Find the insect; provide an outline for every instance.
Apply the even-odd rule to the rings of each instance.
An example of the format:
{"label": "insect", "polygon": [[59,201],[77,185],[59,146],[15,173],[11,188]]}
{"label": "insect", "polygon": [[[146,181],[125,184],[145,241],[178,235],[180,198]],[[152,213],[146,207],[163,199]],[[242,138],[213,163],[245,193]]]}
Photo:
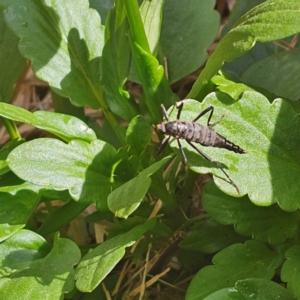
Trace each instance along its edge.
{"label": "insect", "polygon": [[[171,137],[175,137],[178,143],[178,145],[184,164],[187,164],[187,159],[181,144],[180,139],[184,140],[189,144],[203,157],[210,162],[215,164],[225,175],[230,182],[236,189],[238,193],[240,193],[239,189],[234,182],[220,164],[219,162],[215,161],[199,149],[192,143],[198,143],[204,146],[208,146],[222,148],[238,153],[243,154],[247,152],[240,147],[229,141],[224,137],[216,132],[212,127],[220,122],[224,116],[214,123],[210,123],[214,111],[214,107],[210,106],[204,110],[192,121],[179,121],[184,102],[180,102],[176,104],[177,109],[178,109],[176,121],[170,121],[170,118],[163,104],[161,104],[162,113],[166,120],[166,122],[162,122],[156,125],[156,129],[160,132],[166,135],[161,144],[156,154],[160,154],[166,146]],[[208,112],[210,112],[206,126],[195,122]]]}

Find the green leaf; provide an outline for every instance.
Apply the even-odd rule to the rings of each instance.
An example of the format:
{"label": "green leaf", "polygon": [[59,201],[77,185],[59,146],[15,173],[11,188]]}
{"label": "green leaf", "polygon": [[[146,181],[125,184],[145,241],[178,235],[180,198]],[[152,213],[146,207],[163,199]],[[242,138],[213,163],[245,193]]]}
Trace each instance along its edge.
{"label": "green leaf", "polygon": [[216,88],[217,90],[227,94],[235,100],[239,100],[239,99],[243,92],[248,91],[255,91],[254,89],[242,83],[237,83],[229,80],[222,76],[217,75],[213,77],[211,81],[217,86]]}
{"label": "green leaf", "polygon": [[89,8],[88,1],[75,0],[71,2],[43,0],[45,1],[19,0],[13,1],[1,0],[0,4],[6,6],[7,10],[5,16],[7,22],[17,36],[21,39],[19,45],[19,50],[23,56],[32,61],[32,67],[36,75],[41,79],[48,82],[53,90],[62,96],[70,98],[72,102],[79,106],[88,105],[94,108],[107,108],[102,97],[102,92],[99,84],[101,67],[100,60],[104,43],[104,28],[101,26],[99,14],[94,10]]}
{"label": "green leaf", "polygon": [[240,79],[243,82],[252,86],[263,88],[278,96],[294,100],[298,100],[300,97],[300,93],[297,84],[300,79],[299,65],[300,55],[299,48],[296,48],[289,51],[279,53],[275,53],[253,64],[245,71]]}
{"label": "green leaf", "polygon": [[237,1],[234,5],[232,9],[228,18],[228,23],[224,27],[222,31],[222,35],[223,35],[233,28],[236,22],[238,22],[239,19],[251,9],[260,4],[266,1],[264,0],[245,0],[243,1]]}
{"label": "green leaf", "polygon": [[164,57],[167,63],[168,78],[171,84],[175,82],[198,69],[207,60],[207,49],[213,42],[219,30],[220,16],[214,9],[216,0],[197,1],[199,0],[167,0],[164,6],[163,15],[163,19],[160,43],[160,55]]}
{"label": "green leaf", "polygon": [[37,111],[32,113],[22,108],[8,104],[4,103],[0,103],[0,115],[8,119],[29,124],[33,126],[50,132],[64,140],[68,142],[74,139],[80,139],[87,142],[90,142],[96,139],[96,136],[93,130],[87,126],[84,122],[79,119],[75,117],[63,114],[50,112],[46,111]]}
{"label": "green leaf", "polygon": [[158,0],[154,1],[146,0],[141,3],[140,10],[141,17],[143,21],[145,33],[147,37],[148,45],[149,43],[150,52],[155,55],[157,54],[160,35],[161,30],[162,16],[163,8],[165,4],[165,0]]}
{"label": "green leaf", "polygon": [[15,84],[24,71],[26,66],[26,61],[20,54],[18,47],[19,40],[6,25],[4,21],[4,16],[2,7],[0,9],[0,63],[2,71],[0,73],[0,102],[10,102],[13,94]]}
{"label": "green leaf", "polygon": [[165,74],[164,69],[153,55],[148,53],[141,48],[138,44],[133,42],[131,49],[135,62],[142,84],[144,92],[144,96],[140,100],[141,109],[144,115],[150,123],[155,124],[159,121],[161,117],[161,113],[160,104],[163,103],[167,107],[173,104],[177,100],[177,96],[174,95],[166,78]]}
{"label": "green leaf", "polygon": [[[298,116],[299,105],[290,102],[277,99],[271,104],[264,96],[255,92],[245,92],[238,102],[223,93],[211,93],[202,104],[193,100],[185,100],[181,118],[182,121],[192,121],[203,109],[212,105],[215,109],[211,122],[215,122],[224,114],[225,118],[213,129],[230,141],[248,152],[244,154],[239,154],[223,149],[210,147],[204,148],[196,144],[205,154],[221,164],[231,178],[240,189],[242,195],[247,193],[253,203],[260,206],[268,206],[277,202],[284,211],[295,211],[300,207],[300,203],[297,194],[297,187],[300,183],[300,151],[299,147],[300,139],[297,129],[300,125],[300,120]],[[214,176],[214,181],[219,188],[228,194],[237,195],[235,188],[216,165],[207,161],[183,140],[182,144],[188,160],[188,166],[197,173],[204,173],[213,172]],[[179,156],[178,145],[174,138],[171,145]],[[204,116],[198,122],[206,125],[208,116]],[[177,112],[175,108],[170,118],[175,120]]]}
{"label": "green leaf", "polygon": [[151,180],[149,177],[167,163],[171,157],[168,156],[145,169],[137,176],[124,184],[109,194],[108,199],[108,207],[117,217],[122,218],[127,218],[134,211],[135,211],[140,204],[148,190],[151,184]]}
{"label": "green leaf", "polygon": [[207,253],[213,253],[217,252],[226,247],[232,244],[245,241],[245,238],[237,234],[234,230],[232,226],[225,226],[220,224],[213,220],[214,219],[209,218],[195,227],[191,230],[180,244],[180,248],[193,251],[197,251]]}
{"label": "green leaf", "polygon": [[225,195],[212,184],[210,182],[205,188],[205,192],[203,198],[203,205],[208,214],[218,222],[225,225],[234,225],[235,230],[240,234],[246,236],[250,236],[255,239],[275,244],[283,243],[286,239],[294,237],[298,231],[298,227],[300,216],[300,212],[298,211],[291,213],[281,210],[276,204],[269,207],[263,207],[255,205],[249,201],[248,197],[243,197],[237,200],[238,199]]}
{"label": "green leaf", "polygon": [[105,242],[104,242],[84,256],[77,268],[76,273],[77,282],[76,285],[79,290],[83,292],[90,292],[95,289],[102,280],[106,277],[125,254],[125,248],[132,245],[148,231],[154,228],[156,223],[156,219],[152,219],[143,224],[135,227],[126,233],[115,237]]}
{"label": "green leaf", "polygon": [[8,158],[8,163],[11,170],[21,178],[34,184],[58,190],[63,190],[68,189],[71,195],[74,200],[89,203],[97,203],[101,208],[106,209],[106,199],[111,190],[113,182],[112,172],[116,157],[116,150],[110,145],[99,140],[94,140],[91,144],[78,140],[74,140],[67,144],[55,139],[44,138],[34,140],[26,143],[18,147],[11,152]]}
{"label": "green leaf", "polygon": [[151,129],[149,124],[144,117],[140,115],[131,120],[131,121],[128,126],[126,133],[126,140],[128,144],[130,147],[130,152],[135,155],[140,156],[145,149],[148,143],[150,142],[151,138]]}
{"label": "green leaf", "polygon": [[130,63],[130,50],[127,33],[129,29],[128,22],[126,18],[126,12],[125,7],[122,1],[116,1],[116,5],[111,11],[107,19],[106,32],[105,38],[106,42],[103,50],[102,65],[103,74],[102,78],[102,82],[104,86],[104,95],[110,110],[120,117],[128,121],[129,121],[139,113],[134,99],[123,87],[128,75]]}
{"label": "green leaf", "polygon": [[226,248],[214,256],[213,260],[214,266],[207,266],[201,269],[193,278],[188,288],[185,299],[194,300],[202,299],[223,288],[230,287],[234,287],[237,280],[249,278],[257,278],[270,279],[275,275],[275,270],[282,262],[282,257],[278,253],[271,251],[265,244],[252,240],[250,241],[246,241],[245,244],[235,244]]}
{"label": "green leaf", "polygon": [[[174,103],[177,97],[173,93],[168,82],[163,68],[159,63],[155,56],[151,54],[150,49],[137,3],[135,1],[125,0],[125,3],[127,15],[130,26],[131,35],[129,39],[132,54],[143,88],[144,96],[139,99],[141,109],[143,114],[150,123],[155,124],[160,120],[160,103],[164,103],[167,108]],[[157,9],[161,9],[161,6],[157,6]]]}
{"label": "green leaf", "polygon": [[80,256],[80,252],[75,243],[70,240],[56,237],[54,241],[54,245],[52,251],[44,258],[35,260],[27,267],[13,273],[8,277],[0,279],[0,298],[9,300],[22,299],[62,299],[64,294],[73,290],[74,288],[74,271],[73,266],[78,263]]}
{"label": "green leaf", "polygon": [[300,288],[299,284],[300,276],[300,246],[296,245],[287,250],[285,254],[286,260],[283,265],[281,271],[281,279],[282,281],[287,283],[287,287],[290,292],[297,298],[299,298],[300,296]]}
{"label": "green leaf", "polygon": [[18,231],[25,226],[29,218],[36,207],[40,198],[40,197],[36,192],[24,189],[16,192],[15,194],[10,192],[14,190],[14,187],[8,186],[4,192],[1,187],[0,194],[0,242],[6,239]]}
{"label": "green leaf", "polygon": [[229,62],[249,51],[258,41],[263,43],[285,38],[300,32],[300,25],[298,21],[300,14],[300,2],[292,0],[280,1],[282,0],[269,0],[255,7],[242,17],[235,25],[228,34],[225,35],[218,45],[206,64],[205,68],[201,73],[187,97],[196,97],[203,87],[222,66],[225,61]]}
{"label": "green leaf", "polygon": [[50,213],[47,218],[42,224],[38,231],[39,235],[45,236],[49,234],[57,231],[63,227],[64,226],[68,224],[74,219],[89,206],[89,205],[90,204],[71,201],[69,201],[69,202],[62,206],[50,212]]}
{"label": "green leaf", "polygon": [[[261,300],[277,299],[292,300],[296,299],[283,287],[279,284],[269,280],[263,279],[251,278],[237,281],[234,287],[226,288],[219,290],[204,298],[206,300],[233,300],[231,299],[240,300],[250,299]],[[186,300],[190,300],[188,297]],[[198,300],[203,299],[202,297]]]}
{"label": "green leaf", "polygon": [[32,262],[45,257],[49,253],[51,249],[47,243],[42,237],[37,234],[33,232],[28,230],[22,229],[0,244],[0,265],[2,273],[5,269],[5,274],[1,273],[3,275],[0,277],[5,277],[11,274],[17,270],[21,270],[29,266]]}

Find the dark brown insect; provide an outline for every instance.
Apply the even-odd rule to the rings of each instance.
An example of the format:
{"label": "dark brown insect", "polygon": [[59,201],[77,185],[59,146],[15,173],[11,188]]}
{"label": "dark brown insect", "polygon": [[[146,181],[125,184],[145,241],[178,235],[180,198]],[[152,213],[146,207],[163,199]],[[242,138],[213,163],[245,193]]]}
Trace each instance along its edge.
{"label": "dark brown insect", "polygon": [[[217,121],[214,123],[210,123],[211,118],[215,107],[210,106],[204,110],[192,121],[179,121],[184,102],[180,102],[175,105],[178,109],[177,118],[175,121],[170,121],[170,118],[163,104],[161,106],[163,115],[167,121],[156,125],[156,129],[160,132],[166,135],[159,148],[157,154],[161,153],[167,144],[171,137],[175,137],[177,140],[179,149],[183,159],[184,165],[188,162],[179,139],[184,139],[188,143],[200,154],[207,160],[217,165],[226,176],[230,182],[236,189],[239,194],[240,192],[237,186],[222,167],[219,162],[215,161],[195,146],[192,142],[201,144],[202,146],[206,146],[222,148],[238,153],[243,154],[247,152],[240,147],[229,141],[224,137],[216,132],[212,127],[220,122],[223,118],[223,116]],[[195,122],[208,112],[210,112],[206,126]]]}

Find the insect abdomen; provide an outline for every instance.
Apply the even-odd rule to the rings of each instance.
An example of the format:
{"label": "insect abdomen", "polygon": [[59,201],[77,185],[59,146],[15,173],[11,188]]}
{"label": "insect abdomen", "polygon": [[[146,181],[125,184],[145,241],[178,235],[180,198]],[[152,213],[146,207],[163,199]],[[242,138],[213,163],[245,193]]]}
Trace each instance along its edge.
{"label": "insect abdomen", "polygon": [[224,148],[231,151],[238,153],[247,153],[243,149],[229,141],[221,135],[215,132],[212,128],[193,122],[186,122],[175,121],[171,122],[167,122],[165,125],[166,130],[166,134],[174,136],[174,137],[186,140],[190,142],[195,142],[205,146]]}

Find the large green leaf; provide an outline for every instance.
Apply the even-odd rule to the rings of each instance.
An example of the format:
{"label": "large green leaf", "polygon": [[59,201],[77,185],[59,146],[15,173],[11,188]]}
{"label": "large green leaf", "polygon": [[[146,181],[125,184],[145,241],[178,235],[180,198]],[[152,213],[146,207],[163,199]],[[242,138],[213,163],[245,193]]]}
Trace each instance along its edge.
{"label": "large green leaf", "polygon": [[286,250],[285,256],[287,260],[284,263],[281,270],[281,277],[282,281],[287,283],[287,287],[297,299],[298,298],[300,297],[300,288],[299,284],[300,276],[300,246],[298,245],[297,245],[292,247],[287,251]]}
{"label": "large green leaf", "polygon": [[223,288],[233,288],[238,280],[249,278],[259,278],[270,279],[275,275],[275,270],[282,262],[282,257],[277,253],[272,251],[262,243],[252,240],[253,241],[248,241],[244,244],[235,244],[226,248],[214,256],[213,261],[214,265],[204,267],[195,275],[188,288],[186,296],[186,299],[191,300],[200,300]]}
{"label": "large green leaf", "polygon": [[[288,300],[293,300],[295,299],[289,291],[279,284],[269,280],[257,278],[251,278],[237,281],[234,287],[226,288],[219,290],[204,298],[206,300],[233,300],[231,299],[240,300],[249,300],[253,299],[258,300],[281,299]],[[188,297],[186,300],[190,300]],[[198,300],[203,299],[202,297]]]}
{"label": "large green leaf", "polygon": [[84,141],[89,142],[96,139],[95,132],[90,128],[82,121],[75,117],[63,114],[50,112],[46,111],[37,111],[32,113],[22,108],[8,104],[4,103],[0,103],[0,115],[8,119],[29,124],[36,127],[50,132],[64,140],[68,142],[74,139],[80,139]]}
{"label": "large green leaf", "polygon": [[[0,298],[9,300],[22,299],[62,299],[64,294],[73,290],[74,288],[74,271],[73,266],[78,263],[80,256],[80,252],[75,243],[70,240],[56,237],[54,241],[54,245],[52,250],[48,255],[43,258],[32,261],[28,266],[16,271],[9,276],[0,279]],[[17,251],[22,251],[19,247]]]}
{"label": "large green leaf", "polygon": [[216,0],[197,1],[199,0],[166,0],[163,11],[163,18],[160,43],[160,55],[166,59],[169,82],[173,83],[196,70],[207,60],[207,49],[212,43],[219,30],[219,26],[220,18],[218,14],[214,9]]}
{"label": "large green leaf", "polygon": [[203,204],[208,214],[214,218],[218,222],[225,225],[234,225],[235,230],[242,235],[249,236],[253,238],[274,244],[283,243],[287,238],[291,238],[295,236],[298,230],[298,226],[300,217],[300,211],[298,211],[291,213],[281,210],[276,204],[269,207],[263,207],[257,206],[250,202],[247,197],[243,197],[237,200],[237,199],[224,194],[211,183],[209,183],[205,188],[205,192],[203,198]]}
{"label": "large green leaf", "polygon": [[294,100],[299,100],[300,96],[298,85],[300,78],[299,66],[300,54],[299,47],[289,51],[276,53],[261,60],[252,65],[245,71],[240,79],[243,82],[252,86],[263,88],[278,96]]}
{"label": "large green leaf", "polygon": [[256,6],[241,18],[235,25],[228,34],[224,36],[209,59],[204,69],[198,78],[188,96],[189,97],[196,97],[203,87],[222,66],[225,61],[229,62],[243,55],[251,49],[258,42],[268,42],[280,39],[282,39],[300,32],[300,24],[298,20],[300,16],[300,0],[268,0],[260,5]]}
{"label": "large green leaf", "polygon": [[104,242],[84,256],[77,268],[76,273],[77,283],[76,285],[79,290],[83,292],[90,292],[95,289],[100,282],[105,278],[125,254],[125,248],[129,247],[132,245],[148,231],[154,228],[156,223],[156,219],[152,219],[143,224],[135,227],[126,233],[115,237],[105,242]]}
{"label": "large green leaf", "polygon": [[8,163],[11,170],[21,178],[34,184],[52,188],[56,190],[63,190],[68,189],[74,200],[89,203],[97,202],[100,208],[107,208],[106,200],[114,181],[112,173],[116,158],[116,150],[110,145],[99,140],[94,140],[91,144],[78,140],[74,140],[67,144],[55,139],[43,138],[45,139],[37,139],[26,143],[14,149],[8,157]]}
{"label": "large green leaf", "polygon": [[1,0],[0,4],[6,6],[7,10],[5,15],[7,23],[21,40],[19,44],[19,50],[23,56],[32,61],[32,67],[37,76],[43,80],[48,82],[53,90],[62,96],[69,98],[78,105],[89,105],[95,108],[106,107],[105,102],[103,100],[99,83],[100,77],[100,59],[104,42],[104,29],[101,25],[99,14],[94,10],[89,8],[89,4],[87,0],[75,0],[71,2],[46,0],[42,1],[24,0],[8,1],[10,0]]}
{"label": "large green leaf", "polygon": [[[227,95],[220,93],[213,93],[208,96],[203,103],[191,100],[184,101],[184,105],[182,113],[181,120],[192,121],[203,109],[212,105],[216,109],[211,122],[217,121],[224,113],[225,118],[213,128],[219,133],[230,141],[248,152],[244,154],[239,154],[223,149],[209,147],[205,148],[196,144],[204,152],[213,159],[221,164],[241,191],[241,195],[248,193],[250,200],[257,205],[268,206],[277,202],[284,211],[296,211],[300,206],[297,187],[300,183],[300,152],[299,148],[300,138],[298,131],[300,120],[298,116],[299,105],[294,105],[290,102],[277,99],[272,104],[261,94],[254,92],[245,92],[237,103]],[[213,172],[216,185],[226,193],[238,196],[237,191],[217,166],[202,158],[193,148],[184,141],[182,142],[188,161],[188,166],[193,170],[200,173]],[[174,140],[171,144],[179,155],[177,142]],[[206,125],[207,117],[200,118],[198,122]],[[170,119],[174,119],[177,113],[175,108]]]}
{"label": "large green leaf", "polygon": [[20,54],[18,47],[19,40],[6,25],[4,22],[4,17],[2,8],[0,6],[0,63],[1,67],[0,78],[0,102],[10,102],[13,92],[14,86],[18,79],[24,71],[26,65],[26,61]]}

